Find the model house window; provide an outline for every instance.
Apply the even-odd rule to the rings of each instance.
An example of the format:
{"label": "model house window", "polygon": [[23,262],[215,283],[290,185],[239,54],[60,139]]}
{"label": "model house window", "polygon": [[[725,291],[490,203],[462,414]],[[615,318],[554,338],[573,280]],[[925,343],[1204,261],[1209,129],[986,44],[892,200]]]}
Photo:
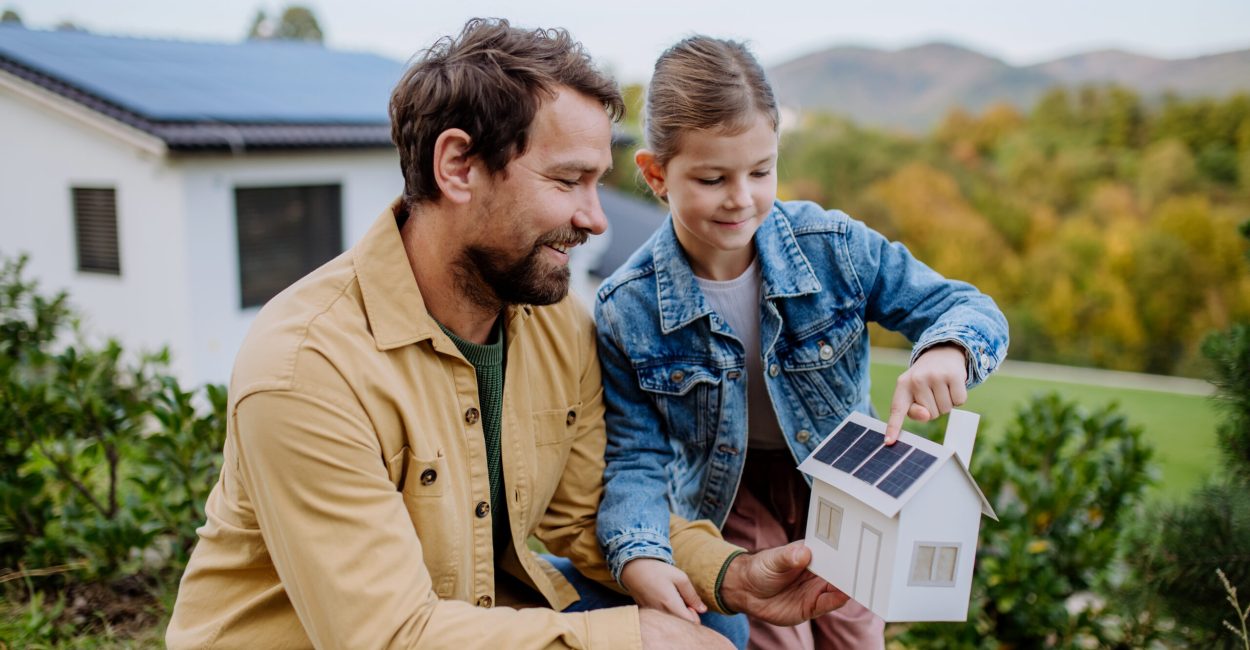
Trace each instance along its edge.
{"label": "model house window", "polygon": [[288,286],[342,251],[341,200],[341,186],[335,185],[235,188],[241,306],[246,308],[261,305]]}
{"label": "model house window", "polygon": [[843,519],[843,509],[820,497],[818,504],[816,534],[817,538],[823,540],[836,550],[838,546]]}
{"label": "model house window", "polygon": [[97,188],[71,187],[77,256],[77,267],[79,271],[86,272],[120,275],[120,260],[117,222],[116,193],[114,188]]}
{"label": "model house window", "polygon": [[909,585],[924,586],[946,586],[953,587],[955,583],[959,546],[951,544],[917,543],[914,548],[914,552]]}

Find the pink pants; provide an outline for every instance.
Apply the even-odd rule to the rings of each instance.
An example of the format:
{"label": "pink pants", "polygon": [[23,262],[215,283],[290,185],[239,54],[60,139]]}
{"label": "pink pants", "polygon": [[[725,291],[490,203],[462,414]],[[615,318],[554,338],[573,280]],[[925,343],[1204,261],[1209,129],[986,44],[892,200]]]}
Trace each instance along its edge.
{"label": "pink pants", "polygon": [[[753,551],[779,546],[804,537],[810,488],[795,467],[789,451],[751,450],[737,496],[722,531],[725,540]],[[884,621],[853,600],[828,615],[791,627],[776,626],[750,618],[750,648],[765,650],[867,649],[884,650]]]}

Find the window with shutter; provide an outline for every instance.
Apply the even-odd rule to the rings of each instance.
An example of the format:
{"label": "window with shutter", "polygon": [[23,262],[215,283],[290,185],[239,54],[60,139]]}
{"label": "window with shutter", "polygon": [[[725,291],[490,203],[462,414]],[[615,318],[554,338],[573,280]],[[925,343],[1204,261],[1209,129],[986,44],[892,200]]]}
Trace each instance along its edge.
{"label": "window with shutter", "polygon": [[79,271],[115,275],[121,275],[115,188],[101,188],[71,187],[77,257],[77,267]]}
{"label": "window with shutter", "polygon": [[262,305],[289,285],[342,252],[341,185],[235,188],[241,306],[245,308]]}

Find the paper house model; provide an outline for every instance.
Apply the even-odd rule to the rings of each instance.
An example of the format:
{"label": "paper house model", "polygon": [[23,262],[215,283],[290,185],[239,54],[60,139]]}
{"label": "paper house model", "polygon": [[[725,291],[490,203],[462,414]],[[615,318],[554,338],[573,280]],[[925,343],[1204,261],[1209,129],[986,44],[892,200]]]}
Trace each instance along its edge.
{"label": "paper house model", "polygon": [[973,413],[954,409],[950,415],[943,446],[904,430],[893,446],[884,446],[885,421],[854,412],[798,466],[813,482],[805,542],[812,552],[811,570],[887,621],[966,621],[981,515],[998,520],[991,506],[971,476],[968,467],[980,417]]}

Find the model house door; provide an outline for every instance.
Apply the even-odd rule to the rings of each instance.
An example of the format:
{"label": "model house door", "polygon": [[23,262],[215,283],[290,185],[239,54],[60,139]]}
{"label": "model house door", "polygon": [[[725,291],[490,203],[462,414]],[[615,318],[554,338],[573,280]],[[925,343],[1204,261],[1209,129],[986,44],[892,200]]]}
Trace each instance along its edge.
{"label": "model house door", "polygon": [[857,602],[871,609],[877,575],[881,536],[880,532],[863,523],[860,538],[853,592],[852,596]]}

